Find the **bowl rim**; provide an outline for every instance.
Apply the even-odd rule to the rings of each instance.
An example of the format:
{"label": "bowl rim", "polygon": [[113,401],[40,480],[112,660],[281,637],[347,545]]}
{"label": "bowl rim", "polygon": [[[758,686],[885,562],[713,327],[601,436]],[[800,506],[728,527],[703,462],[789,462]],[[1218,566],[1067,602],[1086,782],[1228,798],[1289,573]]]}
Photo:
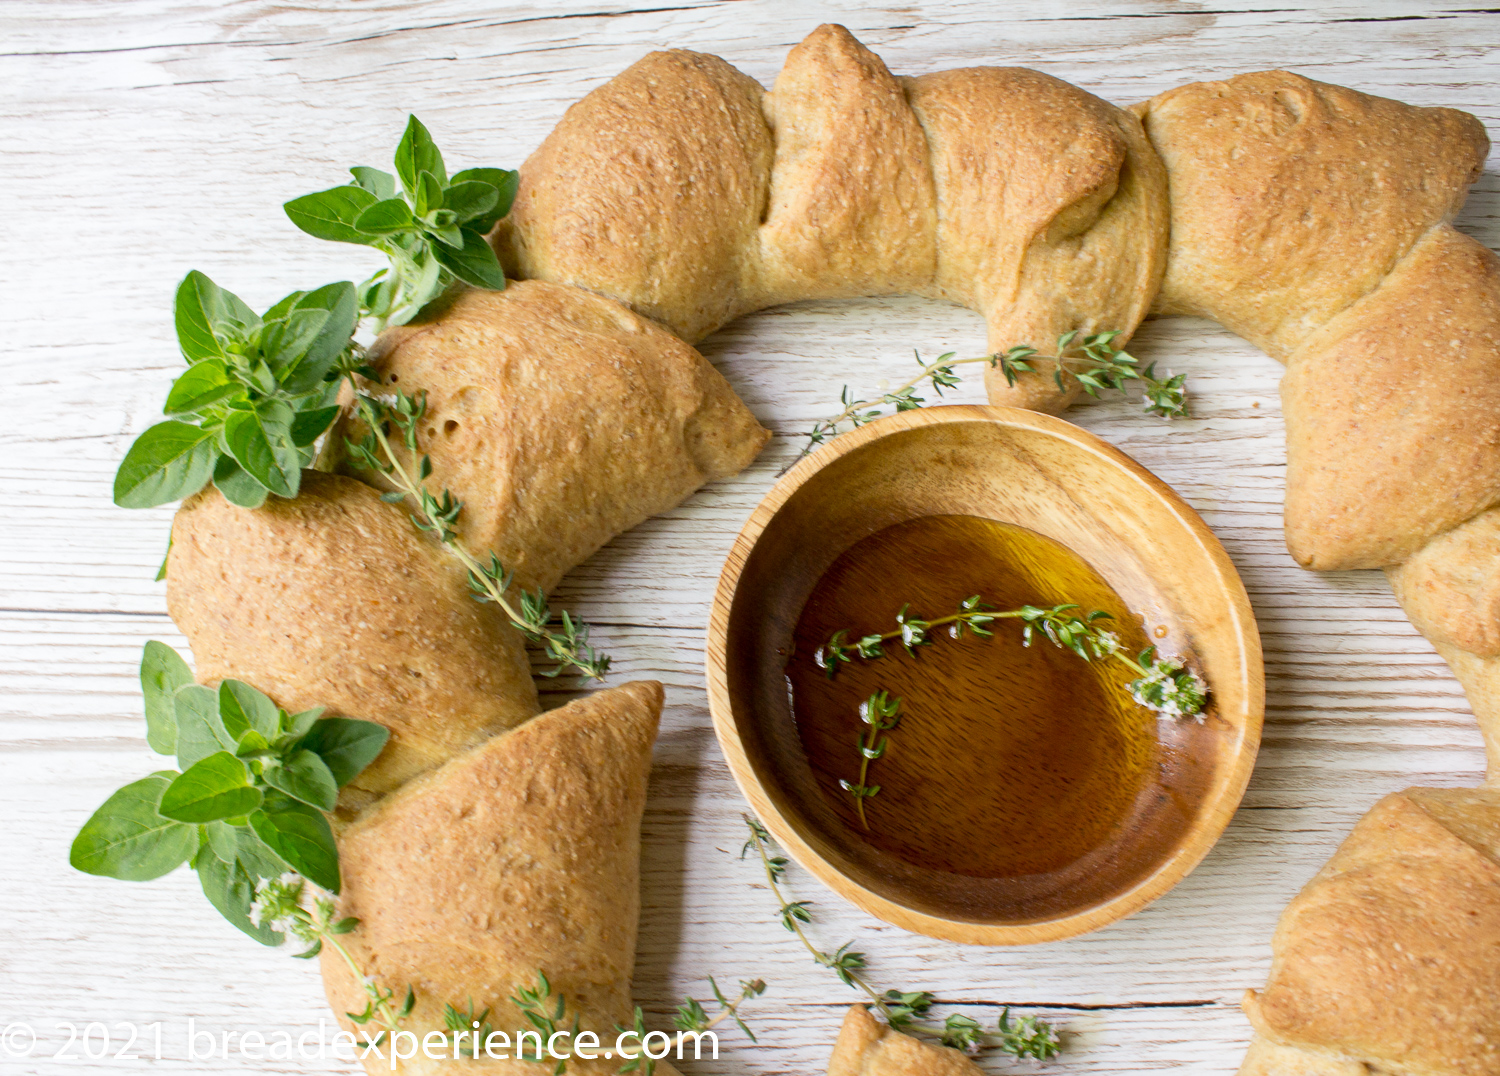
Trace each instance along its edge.
{"label": "bowl rim", "polygon": [[[980,945],[1017,945],[1059,940],[1092,931],[1133,914],[1165,894],[1197,867],[1222,835],[1244,796],[1258,753],[1264,717],[1264,672],[1260,636],[1244,584],[1217,536],[1176,491],[1127,454],[1088,431],[1054,416],[1016,408],[985,405],[938,405],[892,414],[840,435],[796,463],[770,489],[745,522],[727,556],[714,593],[707,630],[706,665],[709,706],[716,737],[740,791],[775,840],[803,868],[860,909],[898,927],[940,939]],[[794,494],[818,472],[874,441],[924,427],[978,422],[1059,437],[1129,475],[1161,503],[1197,542],[1218,577],[1218,592],[1228,598],[1228,611],[1239,648],[1236,662],[1246,706],[1236,717],[1242,724],[1240,742],[1216,795],[1207,798],[1185,840],[1133,886],[1102,903],[1049,920],[1016,924],[995,924],[947,917],[916,910],[855,882],[819,855],[772,803],[756,775],[736,727],[728,688],[726,642],[730,617],[742,573],[761,535]]]}

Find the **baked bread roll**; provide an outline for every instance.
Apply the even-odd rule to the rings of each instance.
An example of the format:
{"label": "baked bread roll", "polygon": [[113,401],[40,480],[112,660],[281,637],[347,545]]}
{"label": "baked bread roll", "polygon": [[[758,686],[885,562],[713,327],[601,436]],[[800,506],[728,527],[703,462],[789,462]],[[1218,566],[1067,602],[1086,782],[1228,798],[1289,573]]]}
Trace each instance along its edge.
{"label": "baked bread roll", "polygon": [[[1063,332],[1120,329],[1127,339],[1146,312],[1161,280],[1167,247],[1165,173],[1134,116],[1052,76],[1019,68],[973,68],[940,72],[906,80],[909,96],[927,134],[938,197],[938,260],[933,282],[920,293],[957,302],[985,315],[992,351],[1029,343],[1046,355]],[[1010,387],[998,368],[986,372],[991,402],[1056,412],[1078,394],[1076,381],[1059,391],[1048,363]]]}
{"label": "baked bread roll", "polygon": [[340,794],[344,814],[501,731],[530,718],[540,710],[522,639],[491,607],[472,601],[464,573],[452,556],[413,527],[404,508],[382,502],[376,490],[347,478],[306,470],[297,499],[270,498],[257,510],[232,506],[211,486],[185,502],[174,519],[167,577],[168,610],[192,647],[198,679],[210,685],[231,677],[250,683],[293,712],[321,705],[336,714],[382,723],[392,732],[383,753]]}
{"label": "baked bread roll", "polygon": [[872,1016],[865,1005],[852,1005],[847,1012],[828,1066],[828,1076],[981,1076],[983,1070],[961,1051],[948,1047],[926,1043],[895,1030]]}
{"label": "baked bread roll", "polygon": [[[463,543],[477,558],[492,549],[521,587],[551,590],[566,572],[622,531],[677,505],[707,481],[737,473],[750,463],[769,437],[719,373],[694,349],[619,303],[576,287],[524,281],[497,292],[459,287],[412,322],[383,332],[369,356],[383,383],[427,398],[426,414],[418,432],[418,449],[432,460],[431,490],[448,489],[464,506],[457,525]],[[347,419],[329,437],[335,447],[364,435],[362,424]],[[379,486],[383,477],[341,462],[341,469]]]}
{"label": "baked bread roll", "polygon": [[1335,855],[1284,911],[1273,942],[1273,964],[1266,989],[1247,993],[1245,1008],[1263,1042],[1248,1055],[1241,1076],[1292,1076],[1297,1073],[1361,1076],[1368,1070],[1392,1076],[1491,1076],[1500,1069],[1500,790],[1414,788],[1384,798],[1362,819]]}
{"label": "baked bread roll", "polygon": [[937,268],[937,197],[928,158],[927,138],[907,98],[906,87],[843,26],[822,25],[791,50],[763,105],[775,145],[765,220],[756,233],[758,273],[747,301],[751,310],[797,300],[915,293],[930,286]]}
{"label": "baked bread roll", "polygon": [[682,50],[653,52],[570,107],[555,129],[523,165],[517,197],[508,218],[497,226],[497,251],[509,275],[581,286],[614,297],[693,343],[747,311],[744,282],[754,274],[750,258],[764,208],[772,157],[771,135],[761,111],[762,87],[718,57]]}
{"label": "baked bread roll", "polygon": [[[1130,335],[1147,309],[1165,268],[1167,211],[1165,173],[1134,116],[1058,79],[1023,69],[976,68],[898,80],[843,27],[824,25],[794,49],[771,94],[720,59],[679,50],[649,55],[575,104],[521,170],[518,198],[491,238],[507,270],[524,277],[575,284],[619,299],[692,343],[749,310],[800,299],[911,292],[963,302],[987,317],[993,349],[1029,343],[1046,352],[1063,331],[1114,328]],[[989,383],[996,400],[1057,410],[1077,387],[1059,391],[1045,369],[1009,387],[997,372]]]}
{"label": "baked bread roll", "polygon": [[[594,693],[499,736],[409,784],[374,806],[340,836],[341,913],[361,921],[343,941],[364,971],[400,997],[411,986],[417,1004],[402,1026],[421,1038],[431,1030],[444,1030],[443,1005],[489,1010],[492,1027],[510,1035],[531,1025],[510,998],[544,971],[555,994],[566,999],[565,1021],[598,1034],[605,1050],[614,1047],[614,1024],[632,1024],[631,986],[638,921],[640,826],[662,695],[660,683],[638,682]],[[337,1014],[364,1009],[365,993],[339,955],[325,947],[321,960],[328,1003]],[[418,1052],[394,1070],[416,1075],[476,1066],[487,1072],[542,1072],[533,1062],[431,1060]],[[568,1071],[616,1072],[621,1061],[568,1062]],[[392,1072],[389,1049],[384,1060],[367,1059],[369,1073]]]}
{"label": "baked bread roll", "polygon": [[1377,286],[1430,228],[1453,217],[1482,168],[1489,146],[1483,127],[1475,117],[1453,109],[1415,107],[1278,70],[1176,87],[1135,108],[1168,171],[1171,212],[1168,266],[1156,304],[1157,312],[1210,317],[1284,363],[1313,332]]}

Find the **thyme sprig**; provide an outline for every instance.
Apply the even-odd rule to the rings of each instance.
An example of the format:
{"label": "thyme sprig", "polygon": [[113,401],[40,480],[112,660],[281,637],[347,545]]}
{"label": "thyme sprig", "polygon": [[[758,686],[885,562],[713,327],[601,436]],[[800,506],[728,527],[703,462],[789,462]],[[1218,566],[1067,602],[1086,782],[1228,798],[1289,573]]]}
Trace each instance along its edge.
{"label": "thyme sprig", "polygon": [[1114,330],[1080,336],[1080,329],[1059,336],[1054,355],[1043,355],[1030,345],[1017,345],[1005,351],[957,360],[950,351],[927,363],[914,351],[920,372],[902,384],[873,400],[855,399],[848,385],[843,388],[840,399],[843,409],[835,415],[818,421],[807,435],[808,443],[782,473],[822,444],[842,432],[846,422],[852,430],[886,415],[888,406],[898,413],[918,408],[929,402],[916,391],[927,381],[938,396],[962,382],[954,369],[959,366],[982,363],[1001,370],[1008,384],[1014,386],[1018,374],[1036,372],[1035,362],[1048,361],[1055,363],[1054,380],[1060,390],[1065,388],[1064,372],[1077,379],[1088,394],[1097,398],[1101,390],[1124,390],[1128,381],[1142,382],[1144,410],[1166,418],[1187,417],[1185,374],[1157,378],[1154,363],[1142,368],[1138,360],[1113,342],[1124,333]]}
{"label": "thyme sprig", "polygon": [[896,729],[900,722],[902,698],[893,699],[883,690],[873,694],[859,705],[859,713],[865,728],[861,730],[857,743],[860,759],[859,775],[856,783],[841,779],[839,785],[854,798],[861,824],[868,830],[869,826],[865,808],[865,800],[877,796],[882,786],[868,784],[868,772],[870,763],[883,757],[888,745],[888,738],[880,734]]}
{"label": "thyme sprig", "polygon": [[928,992],[875,991],[865,974],[867,967],[865,954],[852,950],[850,941],[831,954],[814,946],[802,926],[811,923],[810,901],[788,901],[780,888],[789,862],[785,856],[776,853],[771,835],[756,818],[743,816],[750,834],[741,851],[742,860],[753,851],[761,863],[771,894],[778,901],[780,922],[799,939],[818,965],[829,968],[843,983],[866,994],[871,1005],[893,1029],[971,1053],[987,1045],[1017,1057],[1052,1058],[1061,1050],[1058,1034],[1048,1023],[1034,1016],[1011,1020],[1008,1006],[1002,1013],[996,1031],[988,1032],[973,1018],[961,1013],[950,1014],[939,1028],[924,1024],[936,999]]}
{"label": "thyme sprig", "polygon": [[496,1030],[490,1020],[491,1008],[487,1007],[481,1012],[476,1013],[473,998],[469,997],[466,1010],[461,1010],[451,1003],[445,1003],[443,1017],[446,1032],[442,1037],[445,1044],[461,1048],[465,1037],[469,1038],[471,1045],[469,1053],[472,1058],[478,1059],[482,1048]]}
{"label": "thyme sprig", "polygon": [[739,993],[732,1001],[726,997],[711,975],[708,980],[720,1010],[716,1015],[710,1018],[702,1004],[692,997],[686,997],[683,1004],[676,1009],[673,1025],[680,1031],[701,1032],[710,1030],[727,1019],[732,1020],[753,1043],[759,1041],[744,1021],[738,1011],[741,1004],[764,993],[767,987],[762,979],[741,980]]}
{"label": "thyme sprig", "polygon": [[[476,559],[461,542],[456,523],[464,505],[446,489],[436,496],[424,484],[433,471],[429,456],[419,452],[416,435],[427,405],[425,395],[411,396],[398,389],[388,400],[370,395],[359,383],[358,376],[371,377],[375,372],[359,363],[359,352],[352,349],[341,368],[354,394],[354,404],[368,432],[361,441],[345,440],[353,464],[380,473],[396,488],[381,497],[391,503],[407,503],[413,510],[413,523],[445,546],[467,570],[469,585],[476,600],[496,604],[512,625],[529,640],[544,647],[548,658],[558,663],[542,675],[554,677],[573,670],[586,677],[600,680],[609,669],[610,657],[589,644],[589,625],[564,611],[555,619],[543,591],[520,589],[516,601],[511,598],[513,575],[492,551],[487,564]],[[399,440],[413,464],[405,462],[392,443]]]}
{"label": "thyme sprig", "polygon": [[1202,721],[1208,686],[1196,672],[1185,668],[1181,660],[1159,657],[1154,646],[1149,646],[1133,657],[1125,651],[1117,634],[1097,625],[1114,617],[1098,608],[1080,616],[1077,604],[1062,604],[1051,607],[1027,605],[1011,610],[999,610],[983,602],[979,594],[964,599],[955,613],[928,620],[912,612],[909,602],[896,615],[896,627],[889,632],[865,634],[850,642],[850,629],[839,629],[812,655],[815,662],[831,680],[841,666],[856,659],[873,660],[886,656],[884,644],[897,639],[910,655],[933,641],[933,629],[947,625],[949,636],[961,639],[966,631],[982,636],[994,635],[987,625],[1002,619],[1021,619],[1023,644],[1030,647],[1039,634],[1060,648],[1067,649],[1086,661],[1111,657],[1138,674],[1127,686],[1133,700],[1142,707],[1170,716],[1193,716]]}
{"label": "thyme sprig", "polygon": [[290,934],[309,947],[295,956],[308,960],[318,955],[326,944],[338,953],[364,991],[368,1003],[361,1013],[345,1013],[352,1023],[362,1027],[373,1025],[377,1030],[373,1038],[357,1044],[363,1047],[378,1047],[386,1036],[398,1030],[415,1006],[415,991],[408,987],[403,1001],[397,1004],[395,991],[381,985],[364,970],[338,937],[353,930],[360,923],[355,917],[337,919],[335,905],[331,896],[294,873],[286,873],[278,878],[262,880],[255,888],[256,898],[250,909],[250,919],[255,925]]}
{"label": "thyme sprig", "polygon": [[[544,972],[538,970],[535,987],[518,988],[510,1000],[539,1032],[541,1044],[550,1044],[554,1035],[562,1034],[571,1039],[577,1036],[579,1029],[579,1018],[575,1014],[570,1027],[566,1022],[566,997],[561,994],[554,995],[550,982]],[[539,1044],[530,1056],[518,1051],[517,1060],[542,1061],[546,1059]],[[552,1076],[561,1076],[566,1070],[566,1060],[558,1060]],[[556,1003],[551,1002],[555,995]]]}

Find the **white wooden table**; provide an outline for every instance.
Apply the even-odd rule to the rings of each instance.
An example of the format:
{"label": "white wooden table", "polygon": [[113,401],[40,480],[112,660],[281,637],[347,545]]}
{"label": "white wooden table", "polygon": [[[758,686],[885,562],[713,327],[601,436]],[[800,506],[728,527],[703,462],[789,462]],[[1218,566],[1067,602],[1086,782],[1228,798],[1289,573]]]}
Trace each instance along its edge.
{"label": "white wooden table", "polygon": [[[1463,107],[1500,132],[1500,15],[1389,2],[1290,11],[1278,0],[1207,5],[1162,0],[964,0],[883,7],[809,0],[568,0],[562,3],[370,2],[7,0],[0,8],[1,297],[6,323],[0,574],[0,1027],[25,1021],[39,1037],[30,1059],[0,1056],[0,1072],[350,1072],[335,1060],[186,1060],[187,1031],[314,1031],[327,1015],[314,969],[238,936],[204,901],[190,872],[140,886],[84,876],[66,865],[71,836],[110,790],[157,767],[145,744],[135,666],[148,637],[183,647],[154,579],[171,513],[112,507],[110,477],[129,440],[153,419],[179,362],[169,322],[171,289],[189,268],[199,268],[261,308],[287,291],[370,271],[370,253],[303,237],[281,214],[283,199],[342,182],[347,164],[386,166],[408,110],[420,115],[455,165],[517,165],[574,100],[651,49],[677,45],[717,53],[769,85],[789,47],[821,21],[842,21],[901,74],[976,64],[1031,64],[1123,104],[1191,80],[1277,66],[1407,101]],[[990,1021],[1003,1003],[1042,1011],[1074,1032],[1055,1073],[1234,1072],[1249,1032],[1238,997],[1264,979],[1276,915],[1378,796],[1410,784],[1473,784],[1483,772],[1481,742],[1458,684],[1400,613],[1378,572],[1305,574],[1286,555],[1279,528],[1284,456],[1275,363],[1207,322],[1149,322],[1133,351],[1189,375],[1195,417],[1167,425],[1120,401],[1081,406],[1069,417],[1127,450],[1177,488],[1217,530],[1245,579],[1264,635],[1269,690],[1265,743],[1243,807],[1204,864],[1173,892],[1134,918],[1088,937],[1020,950],[969,949],[905,934],[849,909],[796,869],[790,889],[817,902],[814,935],[829,947],[854,939],[881,985],[930,990]],[[763,976],[771,987],[750,1016],[761,1045],[727,1033],[721,1060],[687,1065],[691,1072],[820,1074],[850,991],[805,959],[739,850],[742,805],[709,730],[701,650],[708,602],[723,554],[806,425],[829,410],[846,380],[865,392],[909,369],[911,349],[979,352],[985,342],[977,316],[937,302],[903,300],[803,304],[744,318],[703,346],[778,439],[755,466],[617,540],[568,578],[560,602],[586,615],[615,657],[619,678],[661,678],[669,697],[646,816],[637,996],[658,1028],[684,991],[707,997],[705,977]],[[110,1026],[118,1052],[124,1023],[163,1025],[163,1060],[64,1061],[51,1056],[91,1020]],[[1500,243],[1500,183],[1485,175],[1458,224],[1493,247]],[[991,1057],[992,1072],[1029,1066]],[[955,399],[981,401],[976,381]],[[155,1053],[149,1028],[135,1052]]]}

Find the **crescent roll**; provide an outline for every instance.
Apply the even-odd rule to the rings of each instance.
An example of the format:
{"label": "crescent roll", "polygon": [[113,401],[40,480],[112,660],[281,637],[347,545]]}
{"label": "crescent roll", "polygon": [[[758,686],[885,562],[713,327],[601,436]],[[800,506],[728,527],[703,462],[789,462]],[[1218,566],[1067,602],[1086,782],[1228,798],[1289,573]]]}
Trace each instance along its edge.
{"label": "crescent roll", "polygon": [[1253,1049],[1241,1075],[1290,1076],[1294,1073],[1361,1073],[1355,1063],[1390,1076],[1491,1076],[1500,1069],[1500,791],[1493,789],[1412,789],[1384,798],[1362,819],[1334,856],[1284,911],[1273,940],[1273,963],[1266,989],[1248,994],[1244,1005],[1259,1036],[1274,1045]]}
{"label": "crescent roll", "polygon": [[[366,973],[402,996],[411,987],[417,1004],[402,1025],[418,1038],[445,1027],[442,1007],[489,1009],[492,1027],[509,1035],[531,1026],[510,997],[545,973],[555,996],[565,998],[567,1026],[575,1017],[609,1049],[614,1045],[614,1025],[632,1023],[630,992],[639,914],[640,829],[652,749],[662,702],[660,683],[636,682],[590,695],[500,735],[400,789],[369,809],[339,839],[344,884],[340,914],[360,919],[344,942]],[[329,1005],[340,1014],[364,1009],[366,995],[341,958],[325,946],[321,963]],[[416,1054],[394,1070],[414,1074],[474,1068],[487,1072],[537,1072],[534,1063],[506,1060],[434,1060],[404,1043],[400,1052]],[[613,1073],[621,1061],[568,1062],[568,1070]],[[392,1072],[390,1051],[365,1060],[369,1073]]]}
{"label": "crescent roll", "polygon": [[377,491],[352,479],[307,470],[297,499],[270,498],[258,509],[231,506],[212,486],[185,502],[174,520],[167,578],[168,610],[192,647],[198,678],[209,685],[230,677],[251,683],[291,712],[323,705],[333,713],[380,723],[392,732],[383,753],[340,794],[346,812],[539,712],[522,638],[490,608],[470,599],[465,573],[448,552],[414,529],[404,508],[382,502]]}
{"label": "crescent roll", "polygon": [[[464,504],[457,528],[465,545],[481,559],[492,549],[521,587],[551,590],[564,574],[622,531],[674,507],[707,481],[737,473],[752,461],[769,437],[718,372],[693,348],[616,301],[574,287],[533,281],[516,283],[499,292],[459,288],[413,321],[382,333],[369,355],[382,383],[426,397],[426,414],[418,432],[418,449],[431,459],[430,490],[448,490]],[[362,436],[362,424],[348,419],[331,434],[331,444]],[[341,463],[355,477],[380,484],[382,477]]]}

